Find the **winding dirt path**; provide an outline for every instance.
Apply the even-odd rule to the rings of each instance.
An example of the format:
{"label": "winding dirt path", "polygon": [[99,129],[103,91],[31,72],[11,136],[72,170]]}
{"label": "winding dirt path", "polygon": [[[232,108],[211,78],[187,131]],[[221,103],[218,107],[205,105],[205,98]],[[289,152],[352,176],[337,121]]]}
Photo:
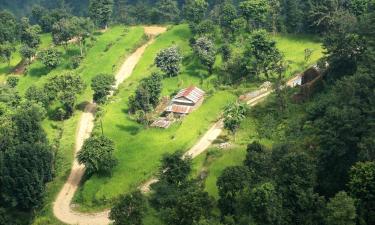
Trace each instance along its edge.
{"label": "winding dirt path", "polygon": [[[85,170],[84,166],[79,164],[75,157],[69,178],[58,195],[53,205],[53,212],[56,218],[63,222],[68,224],[85,225],[106,225],[112,222],[108,219],[109,211],[106,211],[92,214],[76,212],[72,209],[71,204],[72,199],[79,185]],[[166,27],[158,27],[155,26],[151,27],[144,27],[145,33],[151,39],[145,44],[139,48],[131,55],[125,61],[119,71],[115,76],[116,80],[115,87],[116,88],[131,75],[134,69],[147,47],[154,42],[156,36],[166,31]],[[94,117],[96,108],[96,104],[90,102],[86,107],[80,119],[77,131],[75,145],[75,156],[80,150],[85,140],[89,138],[94,127]]]}
{"label": "winding dirt path", "polygon": [[[192,158],[194,158],[198,156],[202,153],[206,151],[210,145],[212,145],[213,141],[217,139],[222,132],[224,128],[224,122],[221,118],[219,121],[212,125],[210,129],[203,135],[197,143],[184,154],[184,157],[189,156]],[[264,100],[265,98],[273,92],[273,90],[257,90],[252,92],[254,97],[246,102],[249,106],[253,106]],[[140,190],[144,193],[148,193],[151,189],[150,186],[153,184],[158,182],[158,178],[152,178],[140,186]],[[296,86],[296,85],[300,84],[301,80],[301,75],[298,75],[287,81],[286,85],[292,87]]]}

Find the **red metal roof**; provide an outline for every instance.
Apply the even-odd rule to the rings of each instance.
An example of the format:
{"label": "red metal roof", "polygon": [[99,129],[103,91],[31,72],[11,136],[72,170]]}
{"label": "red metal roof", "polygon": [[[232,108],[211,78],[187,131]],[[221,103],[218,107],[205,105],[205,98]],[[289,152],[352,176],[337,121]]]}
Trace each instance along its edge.
{"label": "red metal roof", "polygon": [[193,102],[193,103],[197,103],[204,95],[206,93],[202,90],[194,86],[190,86],[190,87],[183,89],[173,98],[174,100],[179,98],[183,97]]}

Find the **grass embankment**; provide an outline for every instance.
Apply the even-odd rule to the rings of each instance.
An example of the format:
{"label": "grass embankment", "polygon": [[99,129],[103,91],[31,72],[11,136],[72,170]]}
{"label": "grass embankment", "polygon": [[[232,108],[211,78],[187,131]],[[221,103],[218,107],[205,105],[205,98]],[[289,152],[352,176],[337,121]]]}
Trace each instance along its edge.
{"label": "grass embankment", "polygon": [[[208,193],[218,199],[218,191],[216,185],[217,179],[225,168],[230,166],[241,165],[246,156],[246,145],[256,140],[267,146],[271,147],[274,140],[274,138],[259,138],[265,135],[259,135],[260,129],[275,129],[271,126],[272,121],[263,122],[253,115],[251,113],[242,123],[235,139],[233,137],[229,137],[232,146],[226,150],[221,150],[217,147],[213,146],[210,150],[193,160],[193,171],[192,176],[197,177],[201,171],[207,171],[208,175],[205,181],[205,188]],[[310,64],[314,63],[323,56],[323,50],[321,44],[312,37],[296,35],[279,35],[274,38],[277,42],[277,46],[283,53],[286,59],[291,62],[290,67],[287,72],[287,77],[290,77],[306,69],[309,65],[304,61],[305,55],[304,50],[307,48],[314,50],[310,60]],[[298,114],[297,106],[292,109],[294,110],[289,110],[289,116],[292,116],[291,112],[294,111],[293,116]],[[271,128],[264,127],[259,129],[260,124],[269,124]],[[281,124],[278,128],[281,130],[285,128]],[[267,102],[259,104],[262,105],[267,104],[265,103]],[[227,138],[228,136],[224,134]]]}
{"label": "grass embankment", "polygon": [[[122,63],[124,58],[128,55],[142,43],[144,39],[144,33],[141,27],[126,28],[122,26],[117,26],[108,30],[106,33],[96,36],[96,40],[92,42],[92,47],[88,51],[79,68],[75,70],[69,69],[69,63],[72,56],[80,54],[78,48],[74,46],[69,46],[66,54],[63,56],[61,65],[57,68],[49,72],[45,75],[41,73],[38,75],[35,74],[39,67],[41,72],[45,68],[37,61],[31,65],[26,76],[20,78],[20,84],[18,88],[20,92],[24,92],[26,88],[32,84],[41,85],[50,77],[63,72],[72,71],[80,74],[87,85],[87,88],[83,94],[78,97],[78,103],[91,100],[91,92],[90,84],[92,77],[100,73],[107,73],[114,74],[118,68]],[[73,160],[73,155],[75,140],[75,136],[79,119],[82,111],[76,111],[70,119],[63,122],[59,122],[48,120],[44,121],[43,125],[50,139],[55,141],[58,150],[56,156],[55,179],[48,184],[45,202],[42,209],[37,212],[34,224],[62,224],[53,217],[52,209],[52,205],[55,198],[68,176]]]}
{"label": "grass embankment", "polygon": [[[114,169],[111,177],[102,177],[94,175],[83,184],[76,196],[75,201],[81,205],[80,209],[84,211],[98,210],[101,208],[110,206],[110,201],[120,195],[135,189],[143,182],[154,175],[158,168],[163,153],[173,152],[180,150],[185,151],[196,142],[199,138],[219,116],[223,107],[236,98],[233,94],[227,91],[214,91],[210,81],[214,76],[201,78],[201,74],[206,74],[205,69],[201,67],[197,61],[192,58],[192,52],[188,42],[191,35],[187,25],[178,25],[158,37],[152,45],[148,47],[134,71],[132,76],[121,86],[118,94],[113,98],[111,103],[103,107],[103,120],[104,134],[113,140],[116,145],[115,155],[118,160],[118,164]],[[128,97],[133,94],[137,85],[142,78],[150,75],[156,69],[153,65],[155,56],[160,50],[174,44],[178,45],[185,58],[181,73],[177,78],[165,78],[163,82],[163,96],[170,95],[182,88],[192,85],[196,85],[210,92],[202,106],[182,121],[165,130],[153,128],[146,129],[134,121],[127,113],[127,107]]]}

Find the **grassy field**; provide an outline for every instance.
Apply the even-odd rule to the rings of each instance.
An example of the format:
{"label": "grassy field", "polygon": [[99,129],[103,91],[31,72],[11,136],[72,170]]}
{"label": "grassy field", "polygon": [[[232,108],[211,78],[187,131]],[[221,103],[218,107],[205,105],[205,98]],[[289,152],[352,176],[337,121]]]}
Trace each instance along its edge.
{"label": "grassy field", "polygon": [[[144,181],[154,175],[158,168],[160,159],[164,153],[187,149],[194,144],[198,137],[204,133],[211,123],[217,119],[222,108],[229,102],[234,100],[235,96],[226,91],[218,91],[207,97],[203,105],[180,123],[175,124],[167,130],[155,129],[146,129],[131,119],[126,113],[128,97],[133,93],[140,79],[150,75],[154,71],[153,62],[154,58],[159,51],[174,44],[178,45],[185,56],[189,58],[192,52],[188,44],[190,33],[186,25],[180,25],[174,27],[166,33],[157,38],[155,42],[147,48],[145,53],[136,68],[132,76],[122,85],[118,94],[113,99],[111,103],[103,107],[104,115],[102,119],[105,135],[114,140],[116,147],[115,155],[120,163],[114,168],[112,177],[104,177],[94,176],[85,182],[76,196],[75,201],[81,205],[81,210],[89,210],[93,207],[99,210],[98,205],[104,207],[109,206],[110,200],[137,187]],[[201,79],[198,75],[204,72],[201,67],[197,65],[195,60],[185,60],[181,74],[175,78],[166,78],[163,83],[163,95],[169,95],[177,90],[190,85],[197,85],[206,90],[211,90],[212,85],[207,77],[200,86]]]}
{"label": "grassy field", "polygon": [[[247,117],[243,122],[235,140],[231,136],[230,138],[233,145],[229,150],[220,150],[214,147],[208,151],[210,153],[205,153],[193,160],[193,171],[192,176],[197,177],[201,171],[208,171],[208,176],[205,181],[205,188],[208,193],[218,199],[218,191],[216,186],[216,182],[218,177],[226,167],[237,165],[241,166],[246,154],[246,145],[256,140],[267,146],[271,147],[273,142],[271,139],[261,139],[256,128],[257,118]],[[287,77],[290,77],[305,70],[308,66],[317,62],[323,55],[323,50],[320,42],[309,36],[289,35],[279,35],[275,37],[278,47],[283,53],[286,59],[292,63],[287,73]],[[304,62],[305,55],[304,50],[307,48],[312,49],[313,53],[309,62]]]}
{"label": "grassy field", "polygon": [[[89,84],[92,77],[99,73],[115,73],[117,69],[122,63],[124,58],[128,55],[142,43],[144,42],[144,33],[142,27],[138,27],[126,28],[122,26],[117,26],[110,29],[105,33],[98,36],[82,62],[81,66],[75,71],[82,76],[88,87],[84,93],[80,96],[78,102],[82,102],[91,100],[91,92]],[[52,210],[52,204],[58,192],[65,182],[70,170],[73,160],[73,154],[76,130],[81,113],[81,111],[76,111],[71,119],[61,122],[57,122],[49,120],[44,121],[43,125],[50,139],[57,147],[55,175],[54,181],[48,184],[45,203],[41,210],[37,212],[34,224],[62,224],[53,217]],[[75,46],[70,46],[68,52],[64,56],[63,63],[59,67],[45,75],[35,76],[30,75],[31,68],[27,75],[21,78],[18,88],[22,93],[30,84],[42,85],[48,77],[62,72],[71,71],[68,66],[69,55],[73,55],[78,54],[78,50]],[[29,67],[34,68],[43,68],[39,62],[35,62]]]}
{"label": "grassy field", "polygon": [[[148,48],[135,70],[131,78],[121,86],[118,95],[112,99],[111,103],[102,108],[104,115],[102,119],[105,135],[115,141],[116,145],[115,155],[119,163],[115,168],[111,177],[94,176],[85,181],[73,200],[80,205],[80,210],[85,211],[99,210],[110,206],[111,201],[119,195],[130,191],[136,188],[146,180],[155,174],[159,165],[159,161],[164,153],[181,150],[186,152],[219,116],[224,106],[236,98],[235,91],[215,90],[211,81],[215,75],[208,77],[205,71],[192,55],[188,42],[190,35],[187,25],[180,25],[174,27],[166,33],[160,36],[153,45]],[[167,96],[182,88],[194,84],[213,94],[208,96],[201,108],[184,119],[181,124],[176,124],[167,130],[151,129],[146,129],[135,122],[127,113],[127,99],[134,91],[139,81],[143,78],[150,75],[155,69],[153,65],[154,57],[159,50],[174,44],[178,45],[181,49],[185,58],[182,69],[182,73],[177,77],[164,79],[163,95]],[[311,59],[311,63],[322,56],[320,43],[308,37],[288,36],[275,36],[278,46],[288,60],[292,62],[288,76],[302,70],[307,65],[304,61],[304,49],[309,48],[315,50]],[[215,196],[216,178],[225,167],[242,161],[245,149],[243,144],[236,144],[235,150],[229,152],[213,162],[209,178],[207,180],[207,189]],[[196,171],[199,171],[199,162],[204,162],[204,155],[195,160]],[[246,84],[247,90],[256,88],[258,84]],[[222,60],[217,60],[216,67],[220,66]],[[249,129],[245,126],[244,133],[248,133]]]}

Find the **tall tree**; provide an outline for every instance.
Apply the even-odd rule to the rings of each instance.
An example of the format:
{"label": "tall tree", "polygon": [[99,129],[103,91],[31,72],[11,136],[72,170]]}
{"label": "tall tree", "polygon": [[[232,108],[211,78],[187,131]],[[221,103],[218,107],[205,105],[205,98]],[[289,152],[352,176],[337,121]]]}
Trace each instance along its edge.
{"label": "tall tree", "polygon": [[213,67],[215,62],[216,56],[216,49],[214,44],[213,41],[205,37],[201,37],[196,40],[196,41],[194,45],[194,50],[196,54],[200,60],[202,64],[206,66],[208,69],[209,74],[213,74]]}
{"label": "tall tree", "polygon": [[355,200],[349,196],[348,196],[346,192],[340,192],[335,195],[335,197],[330,199],[326,207],[327,209],[326,224],[329,225],[354,225],[356,224],[355,219],[356,219],[356,215]]}
{"label": "tall tree", "polygon": [[276,42],[268,37],[269,36],[265,30],[257,30],[252,33],[244,54],[248,69],[252,73],[258,78],[262,73],[268,79],[272,73],[278,71],[278,64],[282,58],[282,53],[277,49]]}
{"label": "tall tree", "polygon": [[96,76],[95,76],[92,80],[91,86],[94,92],[93,100],[98,103],[103,103],[107,100],[107,96],[109,95],[112,90],[114,90],[113,86],[115,83],[115,79],[113,75],[105,74],[100,74]]}
{"label": "tall tree", "polygon": [[282,218],[283,214],[281,196],[277,191],[276,187],[271,183],[264,183],[255,187],[249,191],[246,190],[240,195],[239,202],[240,207],[239,208],[240,214],[245,215],[251,215],[251,218],[257,223],[255,224],[264,225],[270,224],[277,225],[283,224]]}
{"label": "tall tree", "polygon": [[267,0],[248,0],[241,2],[239,7],[242,15],[248,22],[249,30],[261,28],[263,24],[264,24],[267,17],[267,14],[270,8],[269,4]]}
{"label": "tall tree", "polygon": [[45,66],[50,69],[56,68],[59,65],[60,61],[61,54],[57,49],[53,48],[50,48],[39,52],[38,57]]}
{"label": "tall tree", "polygon": [[169,184],[178,185],[176,186],[180,185],[185,182],[191,170],[191,158],[187,157],[183,158],[183,153],[181,152],[176,152],[172,154],[167,154],[163,156],[162,161],[162,163],[160,175],[160,180],[163,181],[167,182]]}
{"label": "tall tree", "polygon": [[366,223],[363,224],[373,224],[375,221],[375,162],[359,162],[353,166],[350,171],[350,180],[348,185],[351,196],[352,196],[358,200],[358,212],[359,219]]}
{"label": "tall tree", "polygon": [[111,209],[109,218],[114,221],[114,225],[142,225],[144,216],[146,211],[146,200],[140,191],[136,191],[127,195],[123,195]]}
{"label": "tall tree", "polygon": [[24,103],[17,108],[16,113],[10,116],[12,122],[7,124],[9,129],[0,129],[0,132],[8,131],[0,135],[1,137],[12,137],[12,145],[0,146],[0,179],[1,185],[0,189],[2,202],[11,207],[16,207],[24,210],[28,210],[40,205],[43,198],[45,187],[45,183],[52,179],[52,169],[53,155],[45,134],[40,123],[44,117],[45,112],[38,104]]}
{"label": "tall tree", "polygon": [[224,108],[224,128],[235,134],[241,123],[245,118],[245,115],[247,111],[247,107],[245,104],[236,102],[237,103],[230,104]]}
{"label": "tall tree", "polygon": [[110,174],[112,169],[116,164],[117,162],[113,155],[114,147],[114,142],[110,139],[104,136],[93,136],[85,141],[81,151],[77,155],[78,162],[85,165],[87,174],[91,175],[95,173],[104,174]]}
{"label": "tall tree", "polygon": [[15,17],[11,12],[5,10],[1,10],[3,11],[0,11],[0,44],[3,44],[7,42],[10,43],[14,42],[17,38],[17,28],[18,26],[17,21]]}
{"label": "tall tree", "polygon": [[201,22],[205,16],[206,11],[208,7],[208,3],[204,0],[187,0],[184,5],[183,9],[184,15],[185,20],[189,23],[190,27],[194,30],[195,26]]}
{"label": "tall tree", "polygon": [[136,92],[135,90],[135,95],[129,97],[129,103],[128,101],[129,111],[130,113],[134,113],[139,110],[141,110],[145,112],[146,113],[151,111],[153,107],[157,107],[156,106],[159,102],[159,100],[162,88],[162,80],[161,76],[155,73],[149,77],[142,80],[137,88]]}
{"label": "tall tree", "polygon": [[170,22],[174,23],[178,22],[180,18],[180,11],[178,7],[177,2],[172,0],[162,0],[158,1],[155,7],[155,12],[157,17],[157,21],[154,22],[164,23],[168,23],[166,22],[172,23]]}
{"label": "tall tree", "polygon": [[95,24],[101,28],[107,28],[111,17],[113,12],[113,0],[90,0],[89,5],[89,11],[90,17],[95,23]]}
{"label": "tall tree", "polygon": [[155,59],[155,65],[168,75],[169,77],[177,76],[180,70],[180,69],[182,58],[180,51],[177,46],[174,46],[167,48],[160,51],[157,55]]}
{"label": "tall tree", "polygon": [[218,188],[220,198],[218,203],[222,216],[230,215],[234,215],[237,205],[236,207],[237,198],[241,192],[243,190],[251,184],[252,178],[251,174],[247,167],[241,166],[234,166],[225,168],[217,180],[216,184]]}

